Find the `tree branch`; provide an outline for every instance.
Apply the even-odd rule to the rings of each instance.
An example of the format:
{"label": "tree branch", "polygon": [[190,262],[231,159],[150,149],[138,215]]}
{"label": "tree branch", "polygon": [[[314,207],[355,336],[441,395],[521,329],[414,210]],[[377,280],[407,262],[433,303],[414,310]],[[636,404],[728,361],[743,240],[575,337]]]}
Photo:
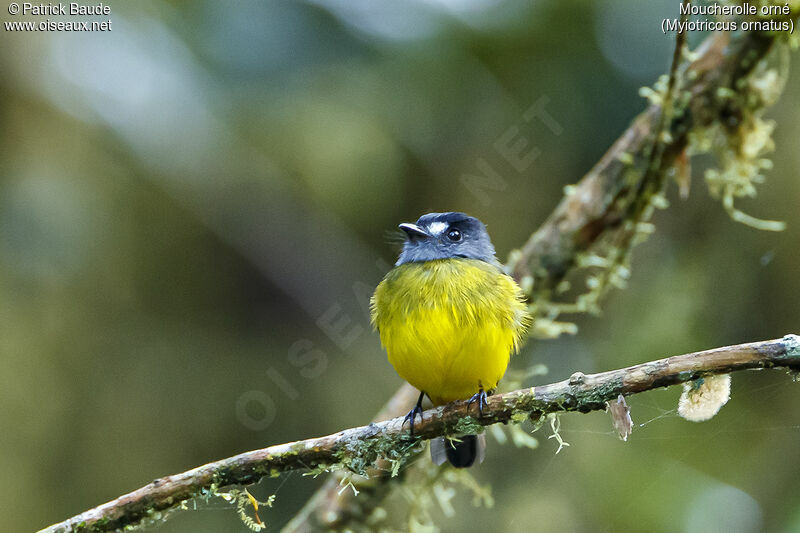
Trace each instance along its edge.
{"label": "tree branch", "polygon": [[[717,32],[706,39],[696,52],[696,59],[675,68],[681,75],[681,82],[675,93],[688,96],[677,102],[662,139],[657,140],[663,104],[653,104],[640,114],[601,159],[559,204],[543,225],[508,262],[507,268],[524,287],[532,283],[534,298],[549,295],[574,268],[580,254],[588,250],[608,232],[617,230],[628,219],[632,206],[642,201],[638,194],[653,194],[652,188],[640,186],[647,177],[651,151],[659,145],[663,150],[659,162],[661,179],[689,145],[689,132],[725,120],[734,125],[739,123],[743,111],[736,102],[719,97],[727,91],[735,91],[780,37],[775,34],[748,32],[732,41],[729,33]],[[531,283],[524,283],[527,276]]]}
{"label": "tree branch", "polygon": [[[485,426],[502,422],[519,422],[530,417],[537,419],[546,414],[570,411],[588,412],[605,409],[606,403],[616,398],[697,379],[704,376],[750,369],[781,368],[800,370],[800,336],[788,335],[780,339],[736,345],[666,358],[612,371],[587,375],[578,372],[566,380],[541,386],[522,389],[490,397],[481,418],[462,401],[425,411],[421,422],[415,425],[418,438],[410,439],[401,417],[346,430],[331,435],[278,445],[245,453],[208,464],[183,473],[158,479],[140,489],[46,529],[41,533],[90,532],[105,532],[139,525],[150,516],[170,510],[191,499],[227,487],[254,484],[264,477],[283,472],[320,467],[346,466],[361,471],[388,452],[413,446],[417,441],[474,430],[476,425]],[[398,455],[393,460],[402,461],[405,457]]]}
{"label": "tree branch", "polygon": [[[679,67],[682,80],[676,91],[682,97],[676,113],[668,117],[664,140],[659,139],[662,105],[652,104],[633,123],[590,172],[567,194],[543,225],[507,262],[507,270],[526,288],[533,301],[547,300],[563,280],[578,267],[579,257],[606,236],[624,226],[634,205],[663,185],[666,174],[689,145],[689,131],[717,123],[736,124],[743,112],[737,100],[721,97],[729,91],[735,92],[779,37],[778,33],[744,32],[731,43],[729,34],[715,33],[699,48],[696,60]],[[254,484],[263,477],[290,470],[341,464],[361,473],[384,454],[392,461],[401,461],[413,452],[398,417],[332,435],[270,447],[211,463],[178,475],[158,479],[145,487],[41,531],[50,532],[112,531],[128,526],[137,526],[192,499],[228,486]],[[463,401],[425,412],[425,421],[416,426],[424,439],[461,429],[555,412],[599,410],[614,398],[686,381],[708,374],[725,373],[751,368],[785,367],[800,371],[800,343],[797,336],[790,335],[782,339],[735,346],[679,356],[594,375],[574,374],[569,380],[491,397],[482,419],[468,418]],[[330,480],[302,511],[305,516],[327,511],[328,518],[317,522],[327,528],[359,512],[348,509],[347,502],[362,510],[370,499],[336,495]],[[387,418],[401,416],[414,400],[411,388],[404,385],[381,412]],[[657,187],[641,187],[652,151],[662,142]],[[374,493],[379,497],[389,484],[379,482]],[[312,527],[301,515],[298,529]]]}
{"label": "tree branch", "polygon": [[[637,117],[600,160],[560,202],[542,225],[519,250],[512,252],[505,268],[526,290],[534,303],[550,300],[560,283],[578,270],[580,256],[589,252],[605,238],[624,227],[646,196],[662,188],[669,170],[683,159],[690,144],[689,131],[711,127],[716,122],[732,128],[741,123],[744,111],[741,102],[720,96],[732,91],[736,92],[781,36],[776,32],[770,34],[753,31],[739,34],[731,41],[731,34],[717,32],[708,37],[696,51],[694,59],[679,63],[680,56],[673,57],[672,79],[681,78],[675,90],[679,97],[666,124],[662,124],[662,105],[653,103]],[[378,504],[386,490],[385,482],[393,478],[371,479],[368,487],[357,486],[362,493],[357,499],[349,492],[341,493],[338,476],[332,476],[284,530],[288,533],[300,533],[317,529],[346,528],[351,521],[363,519]],[[414,394],[404,385],[388,403],[397,409],[381,411],[384,418],[404,415],[415,400]],[[656,148],[660,151],[657,169],[651,169],[651,155]],[[642,186],[655,173],[658,178],[653,186]],[[676,53],[682,48],[678,39]],[[666,133],[657,139],[662,128]]]}

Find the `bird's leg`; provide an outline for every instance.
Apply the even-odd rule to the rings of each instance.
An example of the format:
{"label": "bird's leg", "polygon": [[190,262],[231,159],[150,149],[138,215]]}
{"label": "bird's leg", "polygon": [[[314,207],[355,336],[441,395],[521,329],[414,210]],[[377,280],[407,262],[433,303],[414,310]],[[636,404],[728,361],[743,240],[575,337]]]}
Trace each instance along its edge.
{"label": "bird's leg", "polygon": [[417,413],[420,417],[421,422],[423,419],[422,415],[423,411],[422,407],[422,403],[425,393],[424,391],[421,391],[420,395],[416,404],[409,412],[404,418],[403,425],[408,421],[410,424],[410,434],[413,438],[414,434],[414,424]]}
{"label": "bird's leg", "polygon": [[473,402],[477,402],[480,416],[483,416],[483,409],[487,404],[487,394],[484,390],[483,386],[479,382],[479,391],[470,398],[467,403],[467,410]]}

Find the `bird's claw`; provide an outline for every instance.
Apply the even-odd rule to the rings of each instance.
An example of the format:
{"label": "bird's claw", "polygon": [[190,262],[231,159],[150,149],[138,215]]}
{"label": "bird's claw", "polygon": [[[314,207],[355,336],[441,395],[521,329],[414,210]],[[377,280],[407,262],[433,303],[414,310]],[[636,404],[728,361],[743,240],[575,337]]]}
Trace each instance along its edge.
{"label": "bird's claw", "polygon": [[468,410],[473,402],[477,402],[480,416],[483,416],[483,408],[488,405],[487,398],[487,393],[481,387],[480,390],[469,399],[467,403],[467,408]]}
{"label": "bird's claw", "polygon": [[403,427],[407,421],[409,422],[410,428],[410,434],[413,438],[414,434],[414,425],[416,416],[419,415],[421,421],[423,421],[423,408],[419,405],[417,405],[411,409],[405,417],[403,421]]}

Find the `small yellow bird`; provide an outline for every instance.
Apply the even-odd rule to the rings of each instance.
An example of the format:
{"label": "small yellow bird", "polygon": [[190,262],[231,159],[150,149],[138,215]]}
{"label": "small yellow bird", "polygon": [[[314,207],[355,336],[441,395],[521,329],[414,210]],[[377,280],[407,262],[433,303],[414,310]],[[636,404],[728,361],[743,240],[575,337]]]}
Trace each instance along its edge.
{"label": "small yellow bird", "polygon": [[[501,268],[484,224],[475,218],[459,212],[425,214],[413,224],[405,223],[398,226],[407,235],[403,249],[395,266],[378,286],[371,300],[372,323],[378,330],[390,362],[400,376],[421,392],[418,402],[408,414],[412,435],[416,414],[421,416],[423,399],[426,394],[435,406],[469,398],[469,404],[477,402],[480,414],[486,402],[486,393],[493,390],[506,371],[511,354],[517,352],[531,322],[522,290]],[[455,467],[466,467],[483,458],[484,440],[469,434],[457,442],[445,442],[443,438],[431,443],[431,452],[435,462],[440,465],[447,458]]]}

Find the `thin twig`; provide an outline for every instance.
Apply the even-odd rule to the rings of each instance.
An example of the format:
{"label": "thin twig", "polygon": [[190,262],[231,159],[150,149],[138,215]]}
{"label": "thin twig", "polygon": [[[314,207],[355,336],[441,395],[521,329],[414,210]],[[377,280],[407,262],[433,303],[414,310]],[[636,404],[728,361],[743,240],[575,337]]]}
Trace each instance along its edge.
{"label": "thin twig", "polygon": [[[780,339],[736,345],[666,358],[612,371],[588,375],[577,372],[568,379],[546,385],[522,389],[490,397],[481,418],[463,400],[423,412],[423,421],[415,424],[415,434],[423,440],[453,433],[457,425],[463,426],[465,419],[482,426],[518,420],[522,417],[538,418],[549,413],[572,411],[587,412],[606,409],[606,402],[616,398],[697,379],[704,376],[759,368],[790,368],[800,371],[800,336],[788,335]],[[361,462],[372,463],[379,458],[380,450],[401,448],[413,443],[399,418],[345,430],[331,435],[278,445],[245,453],[208,464],[183,473],[158,479],[142,488],[63,522],[44,529],[41,533],[104,532],[139,525],[150,516],[176,508],[183,502],[226,487],[253,484],[267,476],[289,471]]]}

